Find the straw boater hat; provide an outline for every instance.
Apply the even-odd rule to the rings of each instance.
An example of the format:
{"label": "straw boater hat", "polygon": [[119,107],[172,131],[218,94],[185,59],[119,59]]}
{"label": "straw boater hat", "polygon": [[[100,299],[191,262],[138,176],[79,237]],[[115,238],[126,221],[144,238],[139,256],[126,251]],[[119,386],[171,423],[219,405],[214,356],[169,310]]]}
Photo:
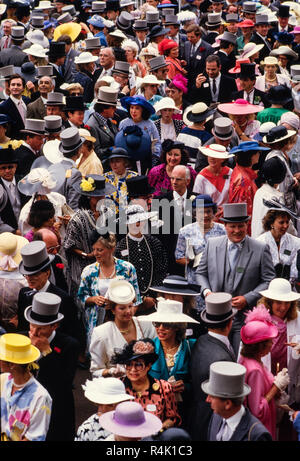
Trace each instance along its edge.
{"label": "straw boater hat", "polygon": [[224,159],[224,160],[229,158],[234,157],[234,154],[230,154],[226,149],[225,146],[224,146],[217,144],[213,144],[201,147],[200,146],[200,151],[205,155],[209,157],[220,159]]}
{"label": "straw boater hat", "polygon": [[84,392],[85,397],[92,402],[97,404],[108,405],[114,404],[129,400],[133,400],[135,398],[127,393],[123,382],[119,379],[112,377],[102,378],[104,377],[99,377],[94,379],[91,381],[87,380],[84,385],[82,385]]}
{"label": "straw boater hat", "polygon": [[293,291],[290,283],[288,280],[281,278],[275,278],[270,282],[267,290],[260,291],[259,293],[266,298],[271,299],[276,301],[291,302],[300,299],[300,294]]}
{"label": "straw boater hat", "polygon": [[174,113],[178,114],[182,113],[182,111],[178,109],[175,105],[174,99],[173,99],[169,97],[162,97],[154,106],[155,110],[157,115],[161,115],[161,110],[166,109],[173,109],[174,111]]}
{"label": "straw boater hat", "polygon": [[96,142],[96,138],[92,136],[90,132],[87,129],[81,128],[80,127],[79,132],[80,136],[84,138],[85,138],[86,141],[90,141],[94,143]]}
{"label": "straw boater hat", "polygon": [[60,321],[64,318],[63,314],[59,312],[59,308],[61,303],[61,298],[57,295],[52,293],[44,292],[37,292],[33,297],[32,304],[25,309],[24,314],[25,319],[30,323],[41,325],[50,325]]}
{"label": "straw boater hat", "polygon": [[251,392],[251,388],[245,382],[246,368],[242,365],[237,363],[225,361],[219,361],[211,364],[210,367],[209,379],[203,382],[201,385],[202,390],[206,393],[215,397],[232,399],[246,397]]}
{"label": "straw boater hat", "polygon": [[19,265],[19,272],[23,275],[32,275],[37,273],[49,267],[54,258],[54,255],[48,255],[46,245],[44,241],[33,241],[25,245],[21,248],[21,252],[22,260]]}
{"label": "straw boater hat", "polygon": [[158,298],[157,309],[155,313],[143,316],[140,316],[139,320],[144,321],[155,322],[178,323],[200,323],[191,317],[183,313],[183,303],[176,301],[168,299]]}
{"label": "straw boater hat", "polygon": [[214,108],[210,108],[204,103],[202,101],[191,106],[187,112],[185,114],[186,118],[191,122],[197,123],[200,122],[207,120],[210,116],[212,116],[216,109]]}
{"label": "straw boater hat", "polygon": [[20,254],[21,249],[24,245],[28,244],[28,240],[21,236],[16,235],[10,232],[2,232],[0,235],[0,271],[6,271],[10,272],[18,269],[20,261],[22,260],[21,253]]}
{"label": "straw boater hat", "polygon": [[31,363],[37,360],[40,356],[40,352],[37,347],[32,345],[30,340],[27,336],[20,334],[12,333],[3,334],[0,338],[0,360],[13,363],[20,364],[26,364]]}
{"label": "straw boater hat", "polygon": [[136,295],[135,290],[132,284],[126,280],[111,280],[107,291],[105,297],[109,300],[115,303],[120,304],[129,304],[135,299]]}

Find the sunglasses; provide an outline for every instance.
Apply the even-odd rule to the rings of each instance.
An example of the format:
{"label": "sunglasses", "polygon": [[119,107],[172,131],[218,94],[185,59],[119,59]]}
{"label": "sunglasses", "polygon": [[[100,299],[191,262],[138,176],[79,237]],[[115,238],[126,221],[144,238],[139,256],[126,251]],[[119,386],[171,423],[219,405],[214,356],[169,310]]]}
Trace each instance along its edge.
{"label": "sunglasses", "polygon": [[125,369],[128,370],[132,368],[134,368],[139,371],[140,371],[144,370],[146,365],[145,364],[144,362],[136,362],[135,361],[125,364]]}
{"label": "sunglasses", "polygon": [[170,323],[157,322],[153,322],[153,324],[155,328],[159,328],[161,326],[165,329],[172,329],[173,327],[174,326]]}

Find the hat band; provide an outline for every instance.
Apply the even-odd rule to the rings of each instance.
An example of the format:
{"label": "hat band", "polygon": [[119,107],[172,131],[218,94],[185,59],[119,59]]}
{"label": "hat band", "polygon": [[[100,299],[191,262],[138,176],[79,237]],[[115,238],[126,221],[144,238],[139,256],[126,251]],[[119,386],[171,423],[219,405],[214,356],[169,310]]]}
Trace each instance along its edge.
{"label": "hat band", "polygon": [[[215,135],[220,138],[230,136],[231,138],[232,134],[232,129],[230,133],[228,132],[227,134],[225,133],[226,134],[222,133],[218,133],[215,129],[214,131]],[[210,148],[212,147],[207,146],[207,148],[211,149],[209,150],[213,150],[215,149]],[[214,151],[219,153],[223,153],[221,152],[216,150]]]}
{"label": "hat band", "polygon": [[35,312],[32,309],[31,314],[31,318],[34,320],[36,320],[44,323],[51,322],[57,319],[57,314],[53,315],[45,315],[39,314]]}
{"label": "hat band", "polygon": [[163,286],[167,288],[178,289],[185,289],[189,287],[189,283],[187,282],[177,282],[179,281],[169,282],[163,281]]}
{"label": "hat band", "polygon": [[228,316],[232,314],[232,310],[231,310],[224,314],[220,315],[209,314],[206,309],[206,317],[208,320],[215,321],[220,321],[224,320],[228,318]]}
{"label": "hat band", "polygon": [[80,139],[75,145],[69,146],[64,146],[62,142],[62,145],[63,149],[67,151],[68,151],[72,152],[70,151],[74,150],[80,145],[81,141]]}
{"label": "hat band", "polygon": [[50,261],[49,256],[47,259],[43,261],[39,264],[35,266],[27,266],[23,265],[24,269],[27,271],[37,271],[42,268],[48,263],[50,263]]}

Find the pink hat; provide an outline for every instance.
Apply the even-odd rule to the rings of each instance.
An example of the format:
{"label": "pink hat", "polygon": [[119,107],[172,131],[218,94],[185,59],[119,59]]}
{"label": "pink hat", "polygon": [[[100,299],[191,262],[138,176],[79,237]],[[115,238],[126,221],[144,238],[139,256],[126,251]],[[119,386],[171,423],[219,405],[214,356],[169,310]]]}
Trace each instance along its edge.
{"label": "pink hat", "polygon": [[235,73],[239,73],[241,72],[241,68],[240,66],[241,64],[250,63],[250,59],[248,58],[244,58],[242,59],[238,59],[237,58],[235,67],[230,69],[229,72],[235,74]]}
{"label": "pink hat", "polygon": [[256,113],[261,111],[265,108],[263,106],[255,105],[248,103],[246,100],[242,99],[237,99],[237,100],[231,103],[227,103],[219,104],[218,109],[220,111],[224,112],[228,114],[237,115],[243,115]]}
{"label": "pink hat", "polygon": [[296,34],[300,34],[300,26],[295,26],[295,28],[289,33]]}
{"label": "pink hat", "polygon": [[241,338],[243,343],[248,344],[252,344],[275,338],[278,334],[278,330],[272,321],[272,319],[268,311],[265,306],[261,304],[252,310],[247,312],[246,315],[245,325],[241,329]]}
{"label": "pink hat", "polygon": [[114,434],[126,437],[138,438],[139,437],[144,437],[155,434],[162,429],[162,423],[160,419],[152,413],[145,411],[139,403],[130,401],[132,402],[123,402],[118,405],[115,410],[102,414],[99,419],[101,426]]}
{"label": "pink hat", "polygon": [[176,74],[172,81],[171,80],[171,85],[175,86],[177,88],[185,93],[187,93],[187,79],[183,76],[180,74]]}

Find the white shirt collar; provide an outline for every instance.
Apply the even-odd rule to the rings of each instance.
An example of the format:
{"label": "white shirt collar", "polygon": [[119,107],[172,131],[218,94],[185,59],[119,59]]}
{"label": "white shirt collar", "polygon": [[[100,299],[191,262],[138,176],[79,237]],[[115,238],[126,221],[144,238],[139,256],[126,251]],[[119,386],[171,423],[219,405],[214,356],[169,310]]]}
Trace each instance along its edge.
{"label": "white shirt collar", "polygon": [[2,177],[2,181],[3,181],[5,186],[9,189],[11,184],[15,184],[13,185],[16,186],[16,181],[14,176],[13,179],[11,182],[6,180],[3,178]]}
{"label": "white shirt collar", "polygon": [[242,249],[246,238],[246,236],[243,240],[237,243],[233,242],[228,239],[227,238],[228,242],[227,245],[228,249],[231,245],[235,244],[241,249]]}
{"label": "white shirt collar", "polygon": [[10,95],[10,97],[14,103],[14,104],[18,106],[21,101],[25,106],[26,106],[22,98],[22,97],[19,99],[15,98],[14,96]]}
{"label": "white shirt collar", "polygon": [[43,287],[39,290],[37,291],[40,292],[46,292],[50,284],[50,282],[48,279],[47,281]]}
{"label": "white shirt collar", "polygon": [[[217,85],[219,84],[221,77],[221,73],[219,73],[218,77],[215,78],[216,84]],[[213,78],[209,78],[210,83],[212,83],[214,79]]]}
{"label": "white shirt collar", "polygon": [[245,412],[245,407],[242,405],[239,411],[229,418],[226,419],[226,422],[231,432],[230,437],[231,437],[241,420]]}
{"label": "white shirt collar", "polygon": [[184,194],[182,196],[180,195],[175,191],[173,191],[173,197],[175,201],[181,200],[183,198],[185,201],[187,197],[187,189]]}
{"label": "white shirt collar", "polygon": [[209,331],[208,330],[208,334],[213,337],[214,337],[224,343],[229,350],[230,350],[230,343],[228,337],[224,335],[215,332]]}
{"label": "white shirt collar", "polygon": [[30,149],[36,156],[36,153],[29,144],[28,144],[24,141],[23,140],[23,145]]}

